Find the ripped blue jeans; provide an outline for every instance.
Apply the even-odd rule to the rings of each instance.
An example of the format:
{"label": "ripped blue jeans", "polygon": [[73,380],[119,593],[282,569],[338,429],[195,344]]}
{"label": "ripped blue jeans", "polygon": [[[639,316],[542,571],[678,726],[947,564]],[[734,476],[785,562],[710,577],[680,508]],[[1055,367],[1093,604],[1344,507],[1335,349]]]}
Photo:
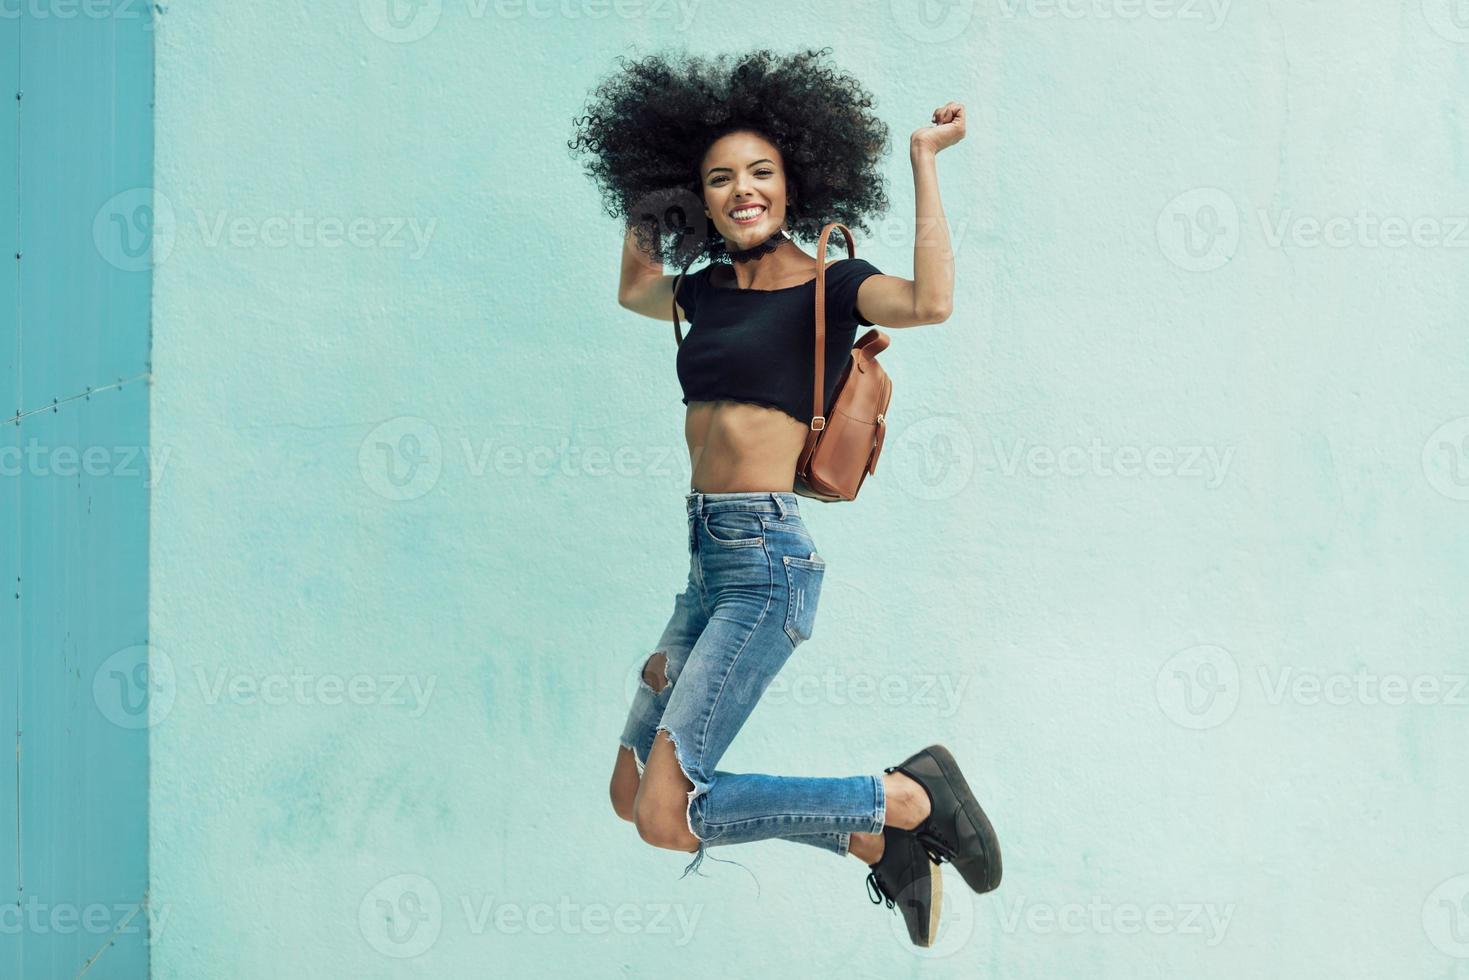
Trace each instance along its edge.
{"label": "ripped blue jeans", "polygon": [[705,493],[692,490],[686,496],[690,564],[688,581],[651,656],[664,653],[666,682],[659,691],[640,678],[619,744],[631,749],[642,773],[658,730],[668,731],[680,768],[692,783],[687,811],[688,829],[701,843],[683,875],[698,868],[709,846],[775,838],[810,844],[845,856],[852,832],[881,833],[887,805],[881,775],[823,778],[727,772],[714,768],[766,689],[796,648],[812,634],[826,566],[802,520],[794,491]]}

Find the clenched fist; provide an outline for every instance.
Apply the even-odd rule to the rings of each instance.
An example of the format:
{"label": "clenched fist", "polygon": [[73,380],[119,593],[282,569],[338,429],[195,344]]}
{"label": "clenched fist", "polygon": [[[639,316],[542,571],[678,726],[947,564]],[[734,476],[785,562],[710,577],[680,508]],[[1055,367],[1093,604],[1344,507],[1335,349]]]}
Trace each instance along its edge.
{"label": "clenched fist", "polygon": [[915,130],[910,139],[910,151],[914,152],[923,151],[935,153],[964,139],[966,128],[963,103],[950,101],[934,111],[932,118],[934,124]]}

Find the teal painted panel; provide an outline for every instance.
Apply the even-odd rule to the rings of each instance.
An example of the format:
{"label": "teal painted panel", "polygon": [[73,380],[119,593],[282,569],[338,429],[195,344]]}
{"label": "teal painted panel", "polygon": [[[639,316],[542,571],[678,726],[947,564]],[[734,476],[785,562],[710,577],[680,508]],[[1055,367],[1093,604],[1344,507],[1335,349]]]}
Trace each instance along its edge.
{"label": "teal painted panel", "polygon": [[[17,762],[15,751],[19,670],[19,601],[14,587],[18,573],[18,553],[14,545],[20,526],[18,482],[8,470],[0,473],[0,610],[0,742],[0,911],[12,915],[19,900]],[[18,248],[17,231],[18,206],[14,189],[18,175],[18,129],[16,93],[19,82],[19,20],[0,17],[0,420],[17,410],[18,362],[18,272],[14,256]],[[20,939],[17,933],[0,932],[0,975],[20,977]],[[0,422],[0,466],[6,463],[18,449],[19,431],[14,425]]]}
{"label": "teal painted panel", "polygon": [[19,222],[22,250],[20,277],[26,337],[45,336],[47,343],[26,347],[21,372],[21,401],[28,410],[147,370],[148,334],[130,322],[149,302],[148,234],[151,170],[151,32],[138,4],[128,4],[126,17],[28,17],[21,20],[21,185]]}
{"label": "teal painted panel", "polygon": [[[0,479],[0,611],[0,696],[0,913],[8,923],[19,898],[19,877],[17,840],[19,812],[17,789],[18,768],[16,755],[18,690],[20,670],[20,601],[17,595],[19,556],[15,544],[20,530],[19,483],[9,467],[19,447],[19,428],[9,422],[0,424],[0,464],[7,467]],[[18,934],[0,930],[0,977],[21,976],[19,965],[20,940]]]}
{"label": "teal painted panel", "polygon": [[147,885],[146,716],[137,710],[144,691],[129,652],[147,642],[147,465],[140,445],[147,430],[147,385],[141,381],[25,417],[19,429],[27,457],[19,482],[24,517],[19,544],[24,662],[20,688],[22,733],[20,768],[22,879],[26,901],[64,908],[105,907],[104,928],[26,930],[24,976],[72,976],[108,943],[112,930],[127,929],[101,959],[145,963],[145,915],[139,907]]}
{"label": "teal painted panel", "polygon": [[10,711],[19,733],[18,766],[10,773],[18,794],[18,884],[23,916],[16,941],[17,976],[145,978],[148,974],[147,825],[148,732],[127,689],[147,638],[148,400],[149,277],[146,261],[132,266],[110,250],[106,238],[108,208],[143,196],[151,168],[151,34],[145,17],[97,16],[94,4],[72,17],[43,16],[48,9],[25,6],[20,11],[18,134],[13,144],[19,164],[19,212],[10,213],[14,291],[18,297],[18,362],[12,365],[10,395],[25,412],[6,438],[21,451],[4,483],[15,522],[6,550],[19,582],[18,625],[19,666]]}
{"label": "teal painted panel", "polygon": [[19,215],[18,198],[14,192],[18,178],[18,103],[15,96],[19,89],[19,21],[11,17],[0,17],[0,420],[11,416],[18,410],[18,270],[15,256],[18,250],[17,226]]}

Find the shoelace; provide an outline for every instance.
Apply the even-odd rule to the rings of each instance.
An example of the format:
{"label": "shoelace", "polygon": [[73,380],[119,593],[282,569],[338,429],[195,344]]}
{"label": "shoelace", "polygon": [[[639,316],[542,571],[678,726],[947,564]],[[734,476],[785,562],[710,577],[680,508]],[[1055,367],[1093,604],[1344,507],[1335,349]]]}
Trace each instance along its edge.
{"label": "shoelace", "polygon": [[[867,885],[869,898],[875,904],[885,904],[888,909],[896,909],[896,901],[884,885],[874,869],[867,875]],[[874,889],[878,893],[874,895]]]}
{"label": "shoelace", "polygon": [[927,820],[915,830],[915,836],[928,854],[933,863],[938,864],[945,862],[952,863],[952,859],[957,853],[957,848],[932,825],[931,821]]}

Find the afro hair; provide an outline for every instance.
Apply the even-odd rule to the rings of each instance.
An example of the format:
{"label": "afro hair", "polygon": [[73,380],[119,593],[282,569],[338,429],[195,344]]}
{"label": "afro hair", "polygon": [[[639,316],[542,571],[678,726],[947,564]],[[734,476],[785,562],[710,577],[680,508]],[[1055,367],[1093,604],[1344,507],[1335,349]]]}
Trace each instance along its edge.
{"label": "afro hair", "polygon": [[727,133],[744,130],[757,132],[780,150],[793,205],[786,218],[793,239],[815,242],[826,223],[839,222],[856,232],[869,232],[865,219],[883,215],[889,206],[879,162],[888,145],[888,128],[872,110],[874,98],[854,76],[824,61],[830,47],[781,56],[764,48],[738,55],[653,54],[634,61],[620,55],[618,68],[593,90],[568,145],[573,154],[587,153],[586,173],[599,187],[606,213],[632,228],[639,248],[650,257],[683,269],[702,254],[712,261],[728,261],[724,240],[705,214],[700,164],[709,146]]}

